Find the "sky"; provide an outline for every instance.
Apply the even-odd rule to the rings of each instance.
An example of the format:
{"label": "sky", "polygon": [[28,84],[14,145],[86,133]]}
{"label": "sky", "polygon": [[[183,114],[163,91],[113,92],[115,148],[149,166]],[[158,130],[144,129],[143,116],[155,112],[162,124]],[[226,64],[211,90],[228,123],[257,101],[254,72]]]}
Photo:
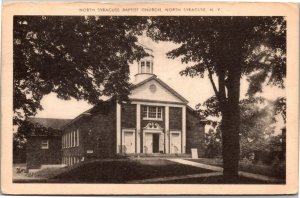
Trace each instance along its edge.
{"label": "sky", "polygon": [[[178,73],[187,66],[191,66],[191,64],[182,64],[180,58],[174,59],[168,59],[166,55],[167,52],[179,46],[170,42],[164,42],[154,43],[151,39],[144,37],[140,37],[139,42],[154,50],[153,51],[154,59],[154,73],[158,77],[189,101],[189,106],[194,108],[196,104],[203,102],[214,94],[211,84],[206,75],[204,78],[196,77],[192,78],[187,76],[182,76]],[[74,118],[86,110],[93,107],[85,101],[78,101],[74,99],[66,101],[57,98],[56,94],[52,93],[43,97],[41,103],[43,110],[37,113],[36,117],[59,118],[67,118],[71,119]],[[285,92],[284,90],[274,87],[265,86],[262,94],[260,95],[268,99],[273,100],[280,96],[284,96]],[[138,65],[136,61],[134,64],[130,65],[130,74],[131,82],[134,82],[134,76],[138,70]],[[244,77],[241,82],[241,98],[244,98],[248,85],[246,80]]]}

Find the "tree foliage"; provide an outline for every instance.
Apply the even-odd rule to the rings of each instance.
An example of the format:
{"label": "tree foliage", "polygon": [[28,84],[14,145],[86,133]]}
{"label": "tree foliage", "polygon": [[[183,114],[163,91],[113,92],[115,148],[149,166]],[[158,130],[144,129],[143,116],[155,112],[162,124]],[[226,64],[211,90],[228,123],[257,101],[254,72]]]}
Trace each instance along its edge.
{"label": "tree foliage", "polygon": [[40,102],[43,96],[52,92],[56,93],[58,98],[66,100],[73,98],[80,100],[85,100],[92,104],[97,104],[102,96],[117,96],[125,99],[129,92],[129,64],[145,55],[145,53],[141,46],[137,45],[137,40],[136,35],[141,34],[141,30],[146,23],[146,19],[142,17],[121,17],[105,16],[101,17],[67,16],[14,16],[13,47],[14,91],[14,124],[18,124],[22,117],[26,117],[35,115],[37,111],[42,109]]}
{"label": "tree foliage", "polygon": [[221,132],[219,126],[220,125],[218,125],[214,127],[208,130],[208,131],[205,135],[205,157],[212,158],[219,156],[221,156],[222,150],[222,143]]}
{"label": "tree foliage", "polygon": [[22,122],[22,123],[18,128],[18,134],[21,140],[25,138],[25,142],[28,136],[37,135],[50,136],[61,135],[61,130],[55,129],[48,127],[44,127],[43,125],[29,121],[26,120]]}
{"label": "tree foliage", "polygon": [[270,138],[274,135],[275,129],[274,125],[276,121],[274,117],[275,115],[275,111],[274,107],[272,103],[267,101],[262,98],[249,98],[241,100],[241,122],[240,131],[241,153],[242,158],[246,157],[247,158],[256,151],[265,151],[270,149]]}
{"label": "tree foliage", "polygon": [[[274,124],[276,123],[275,117],[276,113],[276,107],[274,107],[273,102],[260,97],[251,98],[247,98],[240,101],[241,116],[240,133],[240,154],[241,158],[249,158],[254,152],[259,151],[266,151],[270,150],[274,147],[272,141],[274,140],[275,136],[274,137],[275,128]],[[220,122],[215,120],[211,120],[207,123],[213,128],[207,133],[206,140],[207,157],[213,157],[217,156],[221,154],[221,141]],[[212,101],[217,101],[216,97],[211,97],[202,105],[202,109],[197,111],[200,113],[203,113],[208,116],[215,116],[220,114],[213,111],[215,108],[215,102]]]}
{"label": "tree foliage", "polygon": [[286,121],[286,98],[284,97],[279,97],[274,103],[276,115],[280,114],[282,117],[285,123]]}
{"label": "tree foliage", "polygon": [[195,17],[162,17],[153,19],[148,35],[157,40],[171,41],[182,45],[176,49],[172,50],[167,54],[169,58],[181,57],[182,63],[189,63],[193,64],[181,72],[182,75],[188,75],[192,77],[198,76],[203,77],[206,71],[210,78],[215,73],[218,77],[223,71],[225,86],[229,86],[227,82],[229,75],[228,69],[231,67],[240,67],[242,75],[247,75],[250,84],[248,93],[251,95],[261,90],[262,84],[266,82],[273,85],[284,87],[284,79],[286,75],[286,22],[284,17]]}
{"label": "tree foliage", "polygon": [[[263,83],[284,87],[284,79],[286,75],[286,21],[284,17],[206,17],[190,16],[182,17],[172,16],[170,17],[153,17],[149,28],[148,35],[157,41],[170,41],[179,44],[178,48],[172,50],[167,54],[169,58],[176,58],[180,57],[182,62],[192,64],[180,73],[191,77],[208,75],[217,99],[218,99],[218,107],[222,116],[222,120],[220,128],[222,133],[223,174],[225,179],[233,182],[238,175],[238,167],[240,146],[239,142],[240,126],[241,121],[239,104],[240,100],[240,79],[244,76],[246,76],[250,84],[247,95],[252,96],[256,93],[262,91]],[[214,80],[213,76],[217,77],[217,84]]]}

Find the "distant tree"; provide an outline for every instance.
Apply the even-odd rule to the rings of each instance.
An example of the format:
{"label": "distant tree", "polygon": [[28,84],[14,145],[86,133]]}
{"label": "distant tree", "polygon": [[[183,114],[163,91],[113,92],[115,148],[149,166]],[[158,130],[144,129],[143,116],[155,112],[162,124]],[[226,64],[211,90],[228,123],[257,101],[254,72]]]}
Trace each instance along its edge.
{"label": "distant tree", "polygon": [[279,97],[274,103],[276,114],[280,114],[282,117],[284,121],[285,124],[286,122],[286,98],[284,97]]}
{"label": "distant tree", "polygon": [[216,157],[221,155],[222,149],[222,144],[221,133],[218,125],[213,129],[209,129],[207,133],[205,135],[205,157],[211,158]]}
{"label": "distant tree", "polygon": [[14,16],[13,39],[13,55],[14,99],[13,103],[14,115],[14,124],[19,124],[26,117],[35,115],[37,111],[42,109],[40,102],[43,96],[52,92],[56,93],[58,98],[67,100],[72,97],[78,100],[85,100],[92,104],[98,104],[100,96],[115,96],[126,99],[129,92],[129,63],[144,56],[145,53],[141,46],[136,44],[137,40],[136,35],[141,34],[141,29],[147,21],[142,17],[125,17],[105,16],[101,17],[83,16]]}
{"label": "distant tree", "polygon": [[[276,108],[274,106],[272,101],[269,101],[261,97],[250,97],[240,101],[241,116],[240,133],[240,158],[248,158],[256,151],[262,151],[271,149],[270,144],[270,140],[274,137],[275,121],[275,113]],[[206,146],[208,155],[206,156],[211,157],[216,156],[221,149],[217,149],[221,143],[220,123],[211,119],[208,123],[215,130],[209,130],[206,137]],[[222,116],[218,110],[218,101],[216,97],[211,97],[201,105],[202,104],[197,104],[197,112],[202,115],[206,117],[211,117],[213,118]]]}
{"label": "distant tree", "polygon": [[274,117],[275,117],[275,109],[272,102],[268,102],[268,101],[262,98],[258,97],[259,98],[249,98],[241,100],[240,105],[241,112],[240,139],[241,151],[240,156],[243,158],[249,158],[254,152],[259,151],[266,151],[270,150],[270,140],[274,135],[275,129],[274,125],[276,121]]}
{"label": "distant tree", "polygon": [[[240,125],[241,121],[239,104],[240,100],[240,80],[243,76],[247,76],[250,84],[248,91],[248,95],[253,95],[258,92],[261,92],[263,83],[284,87],[284,80],[286,73],[286,22],[284,17],[198,17],[193,16],[181,17],[174,16],[168,17],[152,17],[149,28],[148,35],[157,41],[170,41],[181,45],[168,53],[168,58],[175,58],[180,57],[182,62],[194,64],[185,69],[181,74],[193,77],[198,76],[202,77],[207,73],[218,101],[218,107],[222,115],[222,121],[221,125],[222,139],[223,170],[224,179],[229,182],[235,181],[238,175],[238,169],[240,145],[239,143]],[[215,83],[213,76],[217,76],[218,84]]]}
{"label": "distant tree", "polygon": [[26,142],[27,140],[23,134],[18,133],[14,133],[13,136],[13,163],[25,163],[26,161]]}

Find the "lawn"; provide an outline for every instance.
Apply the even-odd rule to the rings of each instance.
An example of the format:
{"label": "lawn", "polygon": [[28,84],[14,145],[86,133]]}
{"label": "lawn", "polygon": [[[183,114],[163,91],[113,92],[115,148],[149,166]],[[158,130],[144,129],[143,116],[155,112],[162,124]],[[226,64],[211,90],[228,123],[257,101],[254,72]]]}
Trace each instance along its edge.
{"label": "lawn", "polygon": [[[161,184],[167,183],[170,184],[180,184],[184,183],[189,184],[225,184],[228,182],[224,182],[223,177],[221,176],[212,176],[214,177],[210,177],[192,178],[184,179],[168,181],[169,182],[157,182]],[[251,179],[243,177],[239,177],[239,179],[231,184],[268,184],[268,182],[261,181],[259,180]],[[272,184],[274,184],[273,182]]]}
{"label": "lawn", "polygon": [[195,167],[180,164],[162,159],[133,160],[100,160],[82,163],[72,167],[63,168],[58,170],[57,169],[51,172],[51,169],[46,169],[36,173],[35,176],[49,179],[46,181],[42,181],[40,182],[61,183],[125,183],[132,180],[138,180],[162,177],[177,176],[191,174],[207,173],[212,171]]}
{"label": "lawn", "polygon": [[[285,166],[282,165],[274,166],[262,164],[253,164],[248,162],[248,163],[241,161],[239,164],[239,170],[242,171],[248,172],[250,173],[259,174],[276,178],[281,179],[285,179]],[[222,167],[222,159],[218,158],[200,158],[198,159],[187,159],[190,161],[198,162],[206,164],[211,165]]]}

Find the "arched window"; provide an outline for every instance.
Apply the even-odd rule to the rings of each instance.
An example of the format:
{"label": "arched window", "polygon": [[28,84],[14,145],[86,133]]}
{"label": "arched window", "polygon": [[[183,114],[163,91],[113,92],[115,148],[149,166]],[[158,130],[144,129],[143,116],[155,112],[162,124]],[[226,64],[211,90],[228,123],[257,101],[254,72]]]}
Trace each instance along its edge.
{"label": "arched window", "polygon": [[141,73],[145,73],[146,71],[145,62],[143,60],[141,63]]}
{"label": "arched window", "polygon": [[150,62],[148,60],[146,63],[146,73],[151,73]]}

